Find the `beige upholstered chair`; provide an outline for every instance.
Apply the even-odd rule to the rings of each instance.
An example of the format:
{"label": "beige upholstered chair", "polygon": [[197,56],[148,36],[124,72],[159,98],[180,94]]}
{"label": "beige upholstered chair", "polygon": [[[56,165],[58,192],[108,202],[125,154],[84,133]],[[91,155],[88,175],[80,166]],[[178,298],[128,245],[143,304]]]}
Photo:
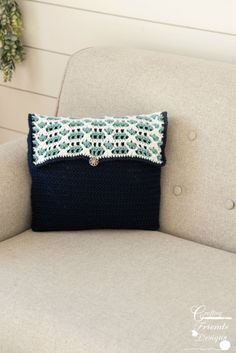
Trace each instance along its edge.
{"label": "beige upholstered chair", "polygon": [[[161,232],[146,231],[106,230],[70,232],[33,233],[30,229],[30,179],[27,167],[26,139],[0,146],[0,240],[0,302],[0,353],[179,353],[194,350],[199,352],[207,348],[231,347],[231,353],[236,351],[236,230],[236,66],[218,62],[213,62],[161,53],[137,50],[104,48],[91,48],[75,53],[69,62],[62,87],[58,108],[58,115],[83,116],[92,116],[147,113],[164,110],[169,111],[169,122],[167,148],[167,165],[162,169]],[[206,316],[221,316],[221,319],[206,319],[207,324],[223,323],[224,316],[229,328],[219,331],[199,328],[191,310],[201,305],[205,306]],[[215,341],[199,338],[202,333],[209,336],[224,336]]]}

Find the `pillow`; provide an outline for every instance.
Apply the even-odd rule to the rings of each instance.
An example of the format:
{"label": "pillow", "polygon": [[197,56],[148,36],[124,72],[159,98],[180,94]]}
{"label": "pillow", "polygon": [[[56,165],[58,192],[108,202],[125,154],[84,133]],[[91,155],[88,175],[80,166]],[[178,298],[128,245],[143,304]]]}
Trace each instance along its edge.
{"label": "pillow", "polygon": [[161,166],[165,165],[165,156],[164,151],[166,138],[167,120],[167,112],[133,116],[93,118],[83,118],[55,117],[39,115],[34,113],[29,115],[28,155],[29,167],[32,178],[31,198],[32,202],[32,227],[34,231],[75,230],[102,228],[146,229],[153,230],[159,229],[160,184]]}

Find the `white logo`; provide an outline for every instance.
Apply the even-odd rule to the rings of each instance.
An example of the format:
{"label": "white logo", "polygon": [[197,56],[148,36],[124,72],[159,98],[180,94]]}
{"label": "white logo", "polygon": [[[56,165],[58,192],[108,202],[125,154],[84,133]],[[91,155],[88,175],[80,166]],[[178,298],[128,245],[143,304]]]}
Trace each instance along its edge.
{"label": "white logo", "polygon": [[221,312],[214,310],[207,310],[206,305],[197,305],[190,308],[193,319],[193,326],[191,332],[193,343],[192,347],[185,348],[185,350],[195,350],[204,351],[209,350],[229,351],[231,348],[231,343],[229,337],[227,336],[227,332],[229,328],[232,317],[228,316]]}

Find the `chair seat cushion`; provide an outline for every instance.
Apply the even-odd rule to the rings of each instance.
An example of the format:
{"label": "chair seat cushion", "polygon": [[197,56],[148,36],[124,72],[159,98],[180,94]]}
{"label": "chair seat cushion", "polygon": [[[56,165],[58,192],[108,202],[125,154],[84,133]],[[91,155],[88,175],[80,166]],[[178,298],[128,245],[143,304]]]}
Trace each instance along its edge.
{"label": "chair seat cushion", "polygon": [[[0,244],[0,312],[0,352],[9,353],[100,353],[155,353],[159,352],[180,353],[189,349],[218,348],[223,339],[223,345],[231,344],[232,352],[236,345],[235,331],[236,315],[235,299],[236,295],[236,258],[234,254],[195,243],[158,232],[117,230],[96,231],[35,233],[31,231],[27,231]],[[226,317],[231,317],[229,328],[222,331],[199,328],[197,320],[205,311]],[[217,341],[209,340],[197,341],[197,336],[204,334],[210,336],[225,336]],[[193,309],[200,308],[194,321]],[[219,320],[209,320],[209,324],[219,324]]]}

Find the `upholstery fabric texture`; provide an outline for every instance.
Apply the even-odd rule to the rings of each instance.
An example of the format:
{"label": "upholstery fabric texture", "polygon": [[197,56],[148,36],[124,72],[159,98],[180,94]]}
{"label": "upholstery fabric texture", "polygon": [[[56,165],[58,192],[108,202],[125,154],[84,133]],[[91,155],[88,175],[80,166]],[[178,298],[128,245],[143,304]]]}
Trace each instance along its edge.
{"label": "upholstery fabric texture", "polygon": [[0,321],[0,353],[7,353],[94,353],[184,353],[190,348],[196,348],[195,352],[202,352],[197,348],[219,348],[219,342],[196,342],[191,333],[195,325],[191,311],[192,306],[205,305],[208,311],[214,310],[233,318],[229,324],[229,329],[224,331],[233,348],[229,352],[235,352],[236,342],[236,308],[235,304],[236,290],[236,279],[235,274],[236,258],[234,254],[209,247],[158,232],[117,230],[94,231],[35,233],[28,231],[1,243],[0,248],[0,306],[1,310]]}
{"label": "upholstery fabric texture", "polygon": [[[58,116],[93,116],[135,114],[159,110],[168,110],[169,125],[166,152],[168,162],[162,172],[162,195],[160,221],[162,231],[212,246],[236,252],[236,238],[235,234],[236,224],[236,154],[235,141],[236,121],[235,117],[236,107],[236,65],[150,51],[115,48],[90,48],[73,55],[69,62],[62,88],[58,110]],[[230,210],[225,207],[227,200],[233,200],[234,206]]]}
{"label": "upholstery fabric texture", "polygon": [[30,194],[31,180],[28,169],[27,160],[27,146],[26,139],[23,138],[14,142],[1,145],[0,148],[0,241],[20,233],[30,227],[31,217]]}
{"label": "upholstery fabric texture", "polygon": [[28,141],[29,145],[29,165],[32,178],[32,229],[37,231],[89,229],[107,228],[142,229],[159,229],[160,185],[161,166],[165,164],[164,148],[166,139],[167,119],[166,113],[154,113],[148,115],[113,117],[77,119],[48,117],[33,114],[29,114],[29,123],[30,129]]}

